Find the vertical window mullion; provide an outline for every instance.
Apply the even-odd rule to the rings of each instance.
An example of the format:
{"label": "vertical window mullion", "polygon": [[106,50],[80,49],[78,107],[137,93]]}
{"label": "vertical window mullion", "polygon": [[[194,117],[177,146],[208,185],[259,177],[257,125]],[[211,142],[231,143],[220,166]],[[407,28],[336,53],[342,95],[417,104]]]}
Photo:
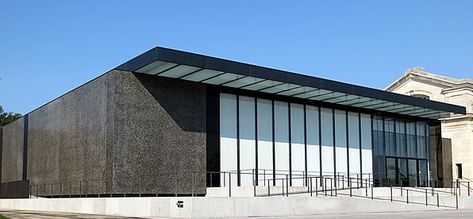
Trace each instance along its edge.
{"label": "vertical window mullion", "polygon": [[288,133],[289,151],[289,185],[292,186],[292,144],[291,121],[291,104],[292,103],[288,102]]}
{"label": "vertical window mullion", "polygon": [[257,106],[258,100],[255,96],[254,101],[255,121],[254,120],[255,124],[255,176],[254,178],[255,182],[253,182],[253,184],[258,185],[259,178],[258,177],[259,168],[258,163],[258,108]]}
{"label": "vertical window mullion", "polygon": [[[345,111],[346,133],[346,139],[347,161],[347,173],[346,173],[349,177],[350,173],[350,158],[349,154],[350,150],[349,145],[349,124],[348,119],[349,121],[348,111]],[[342,183],[344,183],[343,181]]]}
{"label": "vertical window mullion", "polygon": [[332,107],[332,127],[333,147],[333,160],[334,172],[334,176],[335,178],[337,174],[336,163],[336,137],[335,130],[336,132],[335,121],[335,111]]}
{"label": "vertical window mullion", "polygon": [[[360,169],[359,169],[361,177],[363,176],[363,164],[362,147],[362,136],[361,119],[361,113],[358,113],[358,118],[359,140],[359,151]],[[371,121],[371,128],[372,130],[369,130],[372,132],[373,129],[372,119],[370,119]],[[373,153],[373,145],[372,147],[372,155]],[[371,132],[372,137],[373,139],[373,133],[372,134]],[[372,167],[374,166],[372,163]],[[372,117],[371,114],[370,117]],[[372,160],[374,160],[373,158]]]}
{"label": "vertical window mullion", "polygon": [[304,150],[305,168],[304,182],[307,187],[308,185],[308,176],[307,153],[307,114],[306,106],[304,103],[303,107],[304,119],[303,117],[304,129]]}
{"label": "vertical window mullion", "polygon": [[274,100],[271,100],[272,110],[272,148],[273,154],[272,152],[273,162],[273,186],[276,186],[276,166],[275,159],[276,157],[275,152],[276,154],[275,145],[276,141],[275,140],[275,111]]}
{"label": "vertical window mullion", "polygon": [[239,105],[239,95],[236,95],[236,114],[237,138],[237,186],[240,186],[241,184],[241,177],[240,160],[240,118],[239,113],[240,109]]}
{"label": "vertical window mullion", "polygon": [[[323,166],[322,159],[322,139],[321,122],[321,107],[318,107],[318,123],[319,147],[319,161],[320,177],[323,177],[322,164]],[[321,180],[321,186],[323,182]]]}

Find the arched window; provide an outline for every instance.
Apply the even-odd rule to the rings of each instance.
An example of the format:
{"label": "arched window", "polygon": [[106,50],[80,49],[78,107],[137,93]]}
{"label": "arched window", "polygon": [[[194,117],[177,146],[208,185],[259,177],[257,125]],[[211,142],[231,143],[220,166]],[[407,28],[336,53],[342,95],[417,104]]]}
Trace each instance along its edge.
{"label": "arched window", "polygon": [[425,99],[429,100],[431,98],[429,96],[421,94],[414,94],[411,96],[423,99]]}

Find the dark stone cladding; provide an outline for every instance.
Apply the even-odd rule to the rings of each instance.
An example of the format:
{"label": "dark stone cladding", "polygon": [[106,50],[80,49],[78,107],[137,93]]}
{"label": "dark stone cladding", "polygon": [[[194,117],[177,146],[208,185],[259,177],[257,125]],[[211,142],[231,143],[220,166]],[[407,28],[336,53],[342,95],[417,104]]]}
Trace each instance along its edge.
{"label": "dark stone cladding", "polygon": [[121,191],[133,189],[137,192],[142,191],[152,192],[156,191],[167,194],[175,193],[175,184],[178,183],[178,193],[191,194],[192,172],[195,172],[196,191],[201,194],[205,194],[206,146],[206,90],[205,85],[178,80],[139,74],[132,74],[125,72],[115,73],[114,101],[113,112],[114,118],[113,139],[113,168],[114,190]]}
{"label": "dark stone cladding", "polygon": [[[51,193],[58,195],[85,193],[91,194],[106,193],[121,194],[125,193],[172,194],[176,191],[176,182],[178,182],[178,193],[190,194],[193,175],[197,186],[196,193],[205,194],[206,146],[206,89],[205,85],[177,80],[151,76],[116,70],[113,70],[54,100],[28,114],[28,134],[27,179],[33,184],[32,193]],[[4,127],[2,182],[22,180],[23,127],[24,123],[21,119]]]}
{"label": "dark stone cladding", "polygon": [[9,182],[18,181],[22,180],[23,168],[23,160],[24,122],[24,118],[21,118],[3,127],[2,152],[2,163],[1,182]]}
{"label": "dark stone cladding", "polygon": [[[112,171],[110,151],[111,146],[109,131],[111,122],[113,118],[109,113],[109,96],[112,92],[110,86],[113,82],[114,73],[107,73],[52,101],[28,114],[29,119],[28,144],[27,178],[33,186],[32,192],[48,194],[52,193],[57,194],[75,194],[87,192],[95,193],[100,184],[100,190],[105,191],[105,183],[110,180]],[[63,188],[59,188],[62,182]]]}
{"label": "dark stone cladding", "polygon": [[2,153],[3,137],[3,126],[0,126],[0,184],[2,181]]}

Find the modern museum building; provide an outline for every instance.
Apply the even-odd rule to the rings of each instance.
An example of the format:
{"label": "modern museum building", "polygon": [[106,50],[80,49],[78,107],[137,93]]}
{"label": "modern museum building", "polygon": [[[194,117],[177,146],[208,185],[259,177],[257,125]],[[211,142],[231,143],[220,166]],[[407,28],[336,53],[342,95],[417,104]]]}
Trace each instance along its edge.
{"label": "modern museum building", "polygon": [[450,152],[442,143],[440,119],[451,114],[465,114],[464,107],[422,99],[290,72],[164,48],[156,47],[38,108],[0,129],[1,163],[1,185],[23,182],[29,185],[29,190],[38,195],[97,194],[172,194],[177,187],[180,194],[188,194],[190,189],[204,195],[207,187],[230,183],[234,186],[277,184],[279,178],[286,178],[291,186],[306,186],[308,177],[318,176],[366,179],[376,186],[395,185],[412,186],[443,185],[444,181],[451,180],[451,172],[444,170],[444,166],[450,166]]}

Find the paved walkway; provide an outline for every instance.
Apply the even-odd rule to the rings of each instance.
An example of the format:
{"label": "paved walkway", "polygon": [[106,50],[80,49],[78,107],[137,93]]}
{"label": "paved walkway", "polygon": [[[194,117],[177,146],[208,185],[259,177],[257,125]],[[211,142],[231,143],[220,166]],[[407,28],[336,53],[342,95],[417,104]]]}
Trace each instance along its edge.
{"label": "paved walkway", "polygon": [[303,219],[310,218],[345,219],[380,219],[378,218],[387,219],[401,219],[405,218],[410,219],[423,219],[427,218],[432,219],[446,219],[469,218],[473,218],[473,210],[440,210],[438,211],[422,211],[406,212],[384,213],[365,213],[351,214],[317,215],[302,216],[276,217],[261,217],[265,219],[270,218],[278,218]]}
{"label": "paved walkway", "polygon": [[89,214],[67,213],[48,212],[22,211],[8,211],[0,210],[0,215],[2,215],[8,217],[12,219],[45,219],[49,218],[60,219],[96,219],[98,218],[103,219],[108,218],[106,219],[128,218],[133,218],[131,217],[121,217],[115,216],[93,215]]}

